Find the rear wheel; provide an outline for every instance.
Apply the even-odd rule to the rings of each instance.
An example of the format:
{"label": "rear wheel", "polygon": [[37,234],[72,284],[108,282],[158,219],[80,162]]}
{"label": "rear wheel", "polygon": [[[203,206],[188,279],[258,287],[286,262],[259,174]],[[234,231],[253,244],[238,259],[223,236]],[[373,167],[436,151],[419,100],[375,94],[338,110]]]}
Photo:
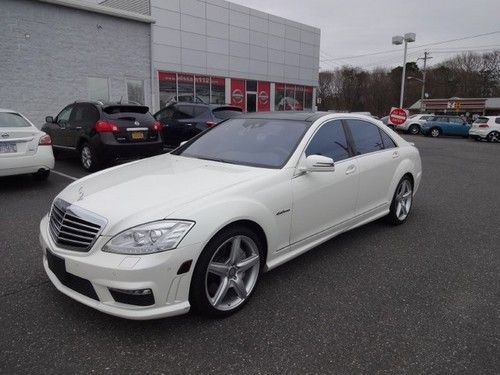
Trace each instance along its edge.
{"label": "rear wheel", "polygon": [[261,254],[263,254],[261,240],[253,231],[243,226],[234,226],[226,229],[216,235],[207,245],[200,256],[194,270],[190,291],[190,302],[195,311],[207,316],[220,317],[231,315],[241,308],[249,299],[258,281],[261,271],[263,262]]}
{"label": "rear wheel", "polygon": [[419,125],[413,124],[409,127],[408,131],[410,134],[415,135],[419,133],[420,132],[420,128]]}
{"label": "rear wheel", "polygon": [[496,131],[495,131],[488,133],[487,140],[488,142],[492,142],[496,143],[500,141],[500,133]]}
{"label": "rear wheel", "polygon": [[407,219],[410,213],[412,207],[413,193],[413,185],[411,180],[409,176],[404,176],[400,181],[397,187],[392,200],[389,213],[386,217],[387,221],[392,224],[397,225],[404,223]]}
{"label": "rear wheel", "polygon": [[437,128],[433,128],[432,130],[431,128],[430,135],[433,137],[439,137],[441,135],[441,131]]}
{"label": "rear wheel", "polygon": [[88,143],[84,143],[80,148],[80,161],[82,166],[85,170],[89,172],[93,172],[99,169],[100,164],[96,157],[95,152],[92,148]]}
{"label": "rear wheel", "polygon": [[34,178],[39,181],[43,181],[47,180],[50,175],[50,170],[48,169],[46,170],[39,170],[38,172],[34,173],[33,174]]}

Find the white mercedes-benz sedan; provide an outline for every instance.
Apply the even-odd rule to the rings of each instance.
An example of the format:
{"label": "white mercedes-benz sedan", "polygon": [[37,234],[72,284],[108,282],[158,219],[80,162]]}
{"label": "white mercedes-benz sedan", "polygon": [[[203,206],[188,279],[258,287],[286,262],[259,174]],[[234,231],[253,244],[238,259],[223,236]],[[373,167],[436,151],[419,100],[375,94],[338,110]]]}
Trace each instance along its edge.
{"label": "white mercedes-benz sedan", "polygon": [[0,109],[0,176],[6,176],[24,174],[32,174],[39,179],[45,179],[50,175],[50,170],[54,168],[54,158],[51,144],[52,144],[50,136],[36,128],[28,119],[18,112],[4,109]]}
{"label": "white mercedes-benz sedan", "polygon": [[151,319],[185,313],[191,309],[209,316],[226,316],[240,309],[252,294],[262,273],[280,265],[341,233],[382,217],[392,224],[405,223],[411,211],[414,195],[421,180],[421,160],[417,149],[378,121],[361,115],[314,113],[282,113],[249,114],[228,120],[202,133],[171,153],[125,164],[88,176],[72,183],[56,197],[49,212],[40,223],[40,235],[45,271],[57,289],[76,300],[103,312],[130,319]]}

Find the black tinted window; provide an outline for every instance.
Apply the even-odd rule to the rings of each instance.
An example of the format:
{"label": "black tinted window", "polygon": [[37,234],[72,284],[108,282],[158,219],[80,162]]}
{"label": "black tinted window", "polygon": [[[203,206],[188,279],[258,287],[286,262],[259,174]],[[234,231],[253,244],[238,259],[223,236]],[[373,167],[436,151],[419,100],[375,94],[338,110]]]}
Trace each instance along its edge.
{"label": "black tinted window", "polygon": [[150,109],[146,106],[123,105],[122,105],[113,105],[109,106],[103,107],[103,111],[108,114],[127,113],[135,113],[146,114],[149,110]]}
{"label": "black tinted window", "polygon": [[336,120],[325,124],[318,130],[309,144],[305,152],[306,156],[313,155],[320,155],[332,158],[335,161],[339,161],[350,157],[347,141],[342,124],[340,120]]}
{"label": "black tinted window", "polygon": [[379,130],[382,138],[383,144],[385,149],[397,147],[397,146],[390,136],[384,131],[380,129]]}
{"label": "black tinted window", "polygon": [[227,108],[221,107],[223,108],[218,108],[213,110],[212,112],[214,117],[219,120],[224,120],[230,118],[232,118],[241,114],[242,113],[241,109],[231,108]]}
{"label": "black tinted window", "polygon": [[286,163],[296,148],[310,124],[306,122],[264,119],[236,119],[228,120],[213,128],[186,146],[172,153],[183,156],[217,161],[229,163],[274,168],[280,168]]}
{"label": "black tinted window", "polygon": [[193,107],[191,106],[177,106],[173,115],[173,118],[176,119],[189,119],[193,117]]}
{"label": "black tinted window", "polygon": [[63,122],[68,122],[70,118],[71,113],[73,108],[73,105],[72,105],[65,108],[58,114],[57,119],[57,123],[61,124]]}
{"label": "black tinted window", "polygon": [[495,120],[496,125],[497,124],[500,124],[500,117],[497,117]]}
{"label": "black tinted window", "polygon": [[193,116],[196,117],[197,117],[203,114],[208,111],[208,107],[200,106],[195,106],[197,107],[193,107]]}
{"label": "black tinted window", "polygon": [[349,119],[347,122],[353,138],[355,145],[356,153],[359,155],[372,152],[381,150],[384,148],[382,140],[379,129],[376,125],[366,122],[367,121]]}
{"label": "black tinted window", "polygon": [[167,121],[172,119],[174,113],[174,109],[170,107],[166,108],[165,108],[157,113],[155,116],[156,120],[161,121]]}

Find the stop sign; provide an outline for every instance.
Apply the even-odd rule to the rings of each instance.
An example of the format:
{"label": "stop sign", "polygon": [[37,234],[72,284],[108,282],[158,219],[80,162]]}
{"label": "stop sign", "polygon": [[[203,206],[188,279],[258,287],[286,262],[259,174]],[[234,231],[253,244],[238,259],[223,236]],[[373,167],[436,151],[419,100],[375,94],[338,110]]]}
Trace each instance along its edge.
{"label": "stop sign", "polygon": [[393,107],[391,110],[389,117],[389,122],[394,125],[398,126],[404,124],[408,117],[408,115],[407,111],[401,108],[397,108]]}

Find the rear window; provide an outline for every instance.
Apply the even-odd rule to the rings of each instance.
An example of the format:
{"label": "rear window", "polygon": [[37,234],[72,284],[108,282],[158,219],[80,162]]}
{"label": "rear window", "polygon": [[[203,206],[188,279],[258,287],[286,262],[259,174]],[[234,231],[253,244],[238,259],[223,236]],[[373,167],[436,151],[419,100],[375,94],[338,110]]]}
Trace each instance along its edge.
{"label": "rear window", "polygon": [[234,108],[222,107],[221,108],[217,108],[212,111],[214,117],[219,120],[225,120],[240,115],[242,112],[242,110],[238,108]]}
{"label": "rear window", "polygon": [[10,113],[0,112],[0,128],[13,127],[30,127],[31,125],[30,123],[25,120],[22,116],[16,113]]}
{"label": "rear window", "polygon": [[103,111],[107,114],[129,113],[135,113],[144,114],[148,113],[149,109],[147,106],[139,106],[125,105],[127,106],[121,105],[112,105],[114,106],[109,106],[103,107]]}
{"label": "rear window", "polygon": [[488,122],[488,118],[484,117],[480,117],[478,118],[473,122],[476,123],[486,123]]}

